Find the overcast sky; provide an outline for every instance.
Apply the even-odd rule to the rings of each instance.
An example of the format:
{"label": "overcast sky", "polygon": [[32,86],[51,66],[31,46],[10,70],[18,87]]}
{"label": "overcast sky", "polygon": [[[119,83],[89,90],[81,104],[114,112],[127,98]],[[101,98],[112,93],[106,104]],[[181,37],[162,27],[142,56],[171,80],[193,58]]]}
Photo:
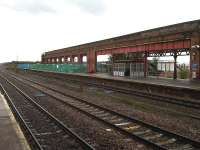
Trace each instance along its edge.
{"label": "overcast sky", "polygon": [[135,32],[158,27],[193,20],[200,19],[200,15],[199,11],[200,1],[198,0],[120,0],[0,0],[0,62],[3,62],[15,60],[33,60],[31,61],[39,60],[42,53],[49,50],[61,48],[94,41]]}

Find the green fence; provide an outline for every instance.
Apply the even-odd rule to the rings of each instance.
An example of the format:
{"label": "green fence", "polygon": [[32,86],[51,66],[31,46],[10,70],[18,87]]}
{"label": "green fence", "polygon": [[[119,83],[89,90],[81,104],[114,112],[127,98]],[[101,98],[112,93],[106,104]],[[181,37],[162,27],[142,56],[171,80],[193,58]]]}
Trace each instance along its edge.
{"label": "green fence", "polygon": [[79,73],[86,72],[87,70],[87,64],[29,64],[29,69],[39,70],[46,71],[62,72],[75,73]]}

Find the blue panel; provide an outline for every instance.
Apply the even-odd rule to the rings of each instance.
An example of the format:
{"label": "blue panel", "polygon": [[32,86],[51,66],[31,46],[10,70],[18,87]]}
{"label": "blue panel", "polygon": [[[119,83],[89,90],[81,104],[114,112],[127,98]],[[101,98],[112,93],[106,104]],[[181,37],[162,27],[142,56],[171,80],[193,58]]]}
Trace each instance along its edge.
{"label": "blue panel", "polygon": [[20,69],[24,70],[29,69],[29,64],[17,64],[17,68]]}

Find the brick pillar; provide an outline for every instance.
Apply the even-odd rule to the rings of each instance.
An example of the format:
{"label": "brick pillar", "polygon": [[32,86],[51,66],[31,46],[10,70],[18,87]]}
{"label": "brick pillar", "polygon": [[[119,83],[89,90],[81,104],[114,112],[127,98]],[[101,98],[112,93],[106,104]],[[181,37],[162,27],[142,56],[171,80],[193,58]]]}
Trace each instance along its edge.
{"label": "brick pillar", "polygon": [[191,46],[190,61],[190,77],[193,79],[199,79],[200,81],[200,33],[198,32],[196,32],[192,34],[191,42]]}
{"label": "brick pillar", "polygon": [[55,64],[58,64],[59,62],[58,57],[55,57]]}
{"label": "brick pillar", "polygon": [[46,59],[44,58],[43,57],[42,63],[46,64],[44,63],[46,63]]}
{"label": "brick pillar", "polygon": [[59,57],[59,64],[63,63],[62,62],[62,57]]}
{"label": "brick pillar", "polygon": [[73,63],[74,61],[74,57],[72,56],[70,56],[70,63]]}
{"label": "brick pillar", "polygon": [[58,64],[58,60],[57,59],[59,58],[55,57],[55,62],[54,60],[55,64]]}
{"label": "brick pillar", "polygon": [[67,63],[67,58],[69,57],[65,56],[64,57],[64,63]]}
{"label": "brick pillar", "polygon": [[42,55],[41,60],[42,63],[46,62],[45,61],[44,55]]}
{"label": "brick pillar", "polygon": [[89,50],[87,53],[87,69],[88,73],[95,73],[96,71],[96,52],[93,50]]}
{"label": "brick pillar", "polygon": [[81,64],[82,64],[83,60],[82,62],[83,55],[79,54],[78,57],[78,63]]}

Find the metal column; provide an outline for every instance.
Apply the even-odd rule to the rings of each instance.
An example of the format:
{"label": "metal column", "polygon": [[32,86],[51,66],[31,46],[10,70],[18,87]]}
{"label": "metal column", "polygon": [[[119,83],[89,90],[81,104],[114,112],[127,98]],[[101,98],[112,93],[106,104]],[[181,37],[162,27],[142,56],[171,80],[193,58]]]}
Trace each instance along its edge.
{"label": "metal column", "polygon": [[148,69],[147,64],[147,52],[145,52],[144,55],[144,78],[148,77],[147,76],[147,67]]}
{"label": "metal column", "polygon": [[176,80],[177,78],[177,52],[174,52],[174,57],[173,55],[174,59],[174,70],[173,79]]}
{"label": "metal column", "polygon": [[191,40],[191,45],[190,60],[190,77],[193,79],[200,79],[200,33],[198,32],[194,33],[193,34]]}

